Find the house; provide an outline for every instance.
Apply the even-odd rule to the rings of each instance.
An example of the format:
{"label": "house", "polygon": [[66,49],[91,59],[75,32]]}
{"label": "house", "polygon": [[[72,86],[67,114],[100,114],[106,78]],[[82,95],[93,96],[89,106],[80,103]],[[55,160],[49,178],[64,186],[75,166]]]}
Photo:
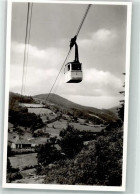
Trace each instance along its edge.
{"label": "house", "polygon": [[11,148],[12,149],[29,149],[36,148],[34,147],[38,145],[38,144],[30,142],[31,141],[25,140],[16,140],[18,141],[14,142],[9,141],[8,144]]}
{"label": "house", "polygon": [[17,140],[16,145],[16,149],[27,149],[32,148],[32,145],[29,141],[25,140]]}
{"label": "house", "polygon": [[9,140],[8,145],[13,149],[31,149],[31,150],[35,148],[35,147],[46,143],[47,142],[47,138],[45,137],[39,137],[37,138],[33,138],[25,140],[26,139],[18,139],[15,141],[16,140],[10,141]]}

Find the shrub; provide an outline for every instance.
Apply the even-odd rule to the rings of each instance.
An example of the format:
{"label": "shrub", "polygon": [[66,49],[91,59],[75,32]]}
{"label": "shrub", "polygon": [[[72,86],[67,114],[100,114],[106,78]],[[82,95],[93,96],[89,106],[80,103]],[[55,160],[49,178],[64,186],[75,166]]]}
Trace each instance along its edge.
{"label": "shrub", "polygon": [[[57,165],[53,168],[49,170],[49,168],[46,172],[45,183],[50,183],[54,182],[58,184],[78,184],[93,185],[116,186],[121,186],[122,182],[122,163],[123,141],[123,137],[122,128],[112,128],[111,132],[109,133],[108,131],[107,136],[103,136],[97,137],[97,139],[92,141],[77,154],[73,159],[57,162]],[[64,136],[65,137],[64,133],[62,133]]]}
{"label": "shrub", "polygon": [[13,155],[13,152],[10,146],[8,144],[7,155],[9,157]]}
{"label": "shrub", "polygon": [[7,156],[7,173],[11,172],[12,168],[9,158]]}
{"label": "shrub", "polygon": [[20,172],[15,172],[17,173],[11,173],[7,175],[7,182],[9,182],[9,183],[18,179],[22,179],[23,177]]}
{"label": "shrub", "polygon": [[17,126],[17,124],[24,127],[32,127],[32,129],[33,131],[38,128],[40,128],[44,126],[42,119],[41,120],[40,116],[36,116],[36,114],[34,113],[30,113],[22,111],[22,109],[20,110],[16,110],[18,111],[13,110],[9,110],[9,122],[10,122],[15,125]]}
{"label": "shrub", "polygon": [[97,177],[101,185],[119,186],[121,185],[122,175],[122,150],[123,150],[121,145],[115,136],[109,136],[105,137],[101,136],[97,141],[95,145],[96,146],[97,164],[97,173],[98,171]]}
{"label": "shrub", "polygon": [[11,165],[9,158],[7,156],[7,182],[11,182],[17,179],[22,179],[22,176],[19,171],[19,168],[13,168]]}
{"label": "shrub", "polygon": [[39,146],[37,149],[37,153],[38,163],[44,166],[45,166],[55,161],[57,161],[62,158],[61,157],[60,151],[57,150],[52,144],[53,143],[49,143],[49,142],[44,145]]}
{"label": "shrub", "polygon": [[7,173],[12,173],[19,172],[19,168],[13,168],[11,165],[9,158],[7,156]]}
{"label": "shrub", "polygon": [[81,136],[80,137],[80,132],[72,127],[73,126],[68,126],[67,129],[62,130],[60,133],[61,140],[60,143],[60,145],[63,153],[64,152],[68,158],[72,158],[73,157],[78,153],[80,152],[83,146],[83,142]]}
{"label": "shrub", "polygon": [[73,159],[70,160],[68,159],[64,161],[60,161],[55,168],[52,169],[45,172],[48,174],[46,174],[45,183],[50,183],[54,181],[58,184],[73,184],[71,185],[80,184],[92,184],[96,183],[96,176],[97,172],[96,167],[97,166],[96,161],[95,150],[95,146],[92,145],[88,150],[84,147],[80,153]]}

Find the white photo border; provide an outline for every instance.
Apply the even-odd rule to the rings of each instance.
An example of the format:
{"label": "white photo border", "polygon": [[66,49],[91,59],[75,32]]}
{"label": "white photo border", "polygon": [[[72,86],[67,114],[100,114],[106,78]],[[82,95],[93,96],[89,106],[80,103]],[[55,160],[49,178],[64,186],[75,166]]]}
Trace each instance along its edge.
{"label": "white photo border", "polygon": [[[59,190],[63,190],[94,191],[125,191],[126,189],[126,176],[127,156],[127,145],[128,127],[128,123],[129,101],[129,89],[130,61],[130,57],[131,35],[131,24],[132,6],[132,2],[119,2],[111,1],[113,2],[101,1],[67,1],[35,0],[8,0],[7,5],[7,30],[6,51],[6,66],[5,87],[5,102],[4,123],[4,136],[3,157],[3,178],[2,187],[5,188],[37,189]],[[125,81],[125,109],[124,126],[123,147],[123,160],[122,181],[122,186],[102,186],[72,185],[67,185],[45,184],[34,184],[8,183],[6,182],[7,160],[7,148],[8,132],[7,134],[8,126],[8,106],[9,98],[10,66],[10,59],[11,37],[11,25],[12,7],[12,3],[15,3],[13,2],[17,2],[21,3],[26,2],[40,3],[44,3],[75,4],[79,4],[110,5],[126,5],[127,7],[127,19],[126,40],[126,59],[125,68],[126,72]]]}

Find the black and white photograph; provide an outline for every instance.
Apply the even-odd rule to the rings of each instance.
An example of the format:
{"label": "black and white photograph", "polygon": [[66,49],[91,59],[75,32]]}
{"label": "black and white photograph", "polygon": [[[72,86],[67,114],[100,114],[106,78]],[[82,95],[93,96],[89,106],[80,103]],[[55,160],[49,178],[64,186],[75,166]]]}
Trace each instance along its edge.
{"label": "black and white photograph", "polygon": [[131,20],[131,3],[126,2],[70,1],[29,1],[8,1],[7,47],[5,115],[4,144],[4,161],[3,184],[6,188],[62,189],[75,190],[90,190],[119,191],[125,191],[127,151],[127,130],[128,120],[130,48]]}

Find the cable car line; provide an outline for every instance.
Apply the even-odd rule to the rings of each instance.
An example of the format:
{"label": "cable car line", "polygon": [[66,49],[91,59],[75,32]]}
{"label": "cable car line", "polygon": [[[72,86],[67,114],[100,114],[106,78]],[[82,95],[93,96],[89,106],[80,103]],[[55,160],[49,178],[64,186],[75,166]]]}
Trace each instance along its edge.
{"label": "cable car line", "polygon": [[81,82],[83,78],[82,67],[82,63],[79,62],[78,46],[76,42],[77,38],[82,27],[88,13],[91,6],[91,5],[90,3],[87,7],[87,8],[80,24],[77,31],[76,35],[71,39],[70,44],[70,48],[71,50],[74,45],[75,47],[75,60],[72,62],[68,62],[65,66],[65,71],[64,69],[65,75],[65,79],[66,83],[79,83]]}
{"label": "cable car line", "polygon": [[[26,26],[25,37],[25,42],[24,51],[23,62],[22,77],[21,92],[22,102],[23,101],[23,97],[22,96],[23,96],[23,92],[25,89],[25,84],[24,86],[25,80],[25,75],[27,71],[26,69],[27,67],[27,62],[26,57],[27,59],[27,53],[28,49],[27,46],[27,42],[29,45],[29,39],[31,38],[27,38],[31,36],[29,35],[28,37],[28,31],[30,35],[30,30],[29,30],[31,27],[29,29],[28,25],[29,27],[29,22],[30,22],[31,24],[31,19],[30,17],[30,21],[29,20],[30,10],[30,3],[28,3],[27,12]],[[14,102],[11,107],[12,109],[14,105]]]}
{"label": "cable car line", "polygon": [[[81,22],[80,23],[80,24],[77,31],[76,36],[75,34],[74,38],[71,39],[70,44],[70,48],[66,57],[60,69],[59,73],[58,73],[54,82],[45,100],[45,105],[47,101],[48,100],[53,89],[60,74],[69,56],[71,52],[74,45],[75,45],[75,52],[76,53],[78,53],[78,48],[76,47],[78,47],[76,43],[76,40],[82,27],[86,17],[91,6],[91,5],[90,3],[87,7],[87,8]],[[75,59],[76,59],[77,56],[77,58],[79,57],[75,54]],[[39,113],[40,114],[42,110],[42,108]]]}
{"label": "cable car line", "polygon": [[26,53],[26,46],[27,40],[28,28],[29,14],[29,4],[28,2],[27,16],[26,28],[25,41],[24,54],[23,63],[23,67],[22,80],[21,94],[22,96],[23,92],[23,89],[24,85],[23,87],[24,83],[24,79],[25,67]]}
{"label": "cable car line", "polygon": [[87,7],[86,11],[83,17],[78,29],[76,34],[76,38],[78,36],[83,24],[88,13],[91,6],[91,5],[90,3]]}
{"label": "cable car line", "polygon": [[[25,41],[24,54],[23,61],[23,65],[22,80],[21,95],[23,95],[23,91],[25,90],[25,75],[27,71],[27,67],[28,55],[29,42],[30,38],[31,22],[32,16],[32,11],[33,3],[31,4],[32,3],[28,3],[27,16],[26,26]],[[30,13],[31,11],[31,15]]]}
{"label": "cable car line", "polygon": [[[45,104],[48,98],[49,98],[50,94],[51,93],[56,82],[60,74],[62,69],[63,69],[63,67],[65,64],[70,54],[72,49],[75,44],[77,45],[76,42],[76,40],[82,27],[86,17],[88,13],[91,6],[91,5],[90,3],[87,7],[87,8],[81,22],[80,23],[80,24],[77,31],[76,36],[75,34],[74,38],[71,39],[70,44],[70,48],[68,53],[63,63],[57,76],[50,90],[49,94],[48,94],[46,99],[45,102]],[[77,51],[78,53],[78,48]],[[75,56],[76,58],[76,55]]]}
{"label": "cable car line", "polygon": [[[24,85],[24,76],[26,72],[27,74],[27,66],[28,58],[29,44],[30,36],[31,26],[32,12],[33,4],[32,2],[31,9],[31,15],[30,12],[30,3],[28,3],[27,18],[26,28],[25,43],[24,53],[23,68],[22,80],[21,95],[23,94],[23,90],[25,86]],[[85,20],[91,6],[91,5],[90,3],[87,7],[87,8],[78,28],[76,35],[71,39],[70,44],[70,48],[62,65],[60,69],[52,86],[45,100],[45,105],[53,89],[60,74],[70,54],[74,45],[75,45],[75,51],[76,52],[74,53],[78,53],[78,47],[76,43],[76,40],[84,23]],[[34,125],[35,123],[35,121],[31,127],[31,129]],[[40,114],[42,110],[42,107],[39,113]],[[75,60],[77,56],[76,55],[76,54],[75,55]],[[29,13],[30,15],[30,21],[29,18]],[[27,46],[28,43],[28,48]],[[28,30],[29,28],[29,32]],[[76,50],[77,48],[77,52]]]}
{"label": "cable car line", "polygon": [[[60,69],[58,74],[57,75],[57,76],[48,94],[45,100],[45,105],[47,101],[48,100],[51,93],[53,89],[60,74],[69,56],[71,52],[71,49],[69,49],[68,53],[63,63],[63,64]],[[42,108],[39,113],[40,114],[42,110]]]}
{"label": "cable car line", "polygon": [[[91,5],[90,3],[87,7],[87,8],[81,22],[80,23],[80,24],[77,31],[76,36],[75,34],[74,38],[71,39],[70,44],[70,48],[66,57],[60,69],[59,73],[58,73],[54,82],[45,100],[45,105],[47,101],[48,100],[53,89],[60,74],[70,54],[74,45],[75,45],[75,61],[78,62],[79,62],[78,51],[78,46],[76,42],[76,40],[82,27],[86,17],[91,6]],[[40,114],[42,110],[42,107],[39,113]],[[79,63],[80,65],[82,64],[80,63]],[[79,82],[82,80],[78,81]]]}
{"label": "cable car line", "polygon": [[[64,61],[62,66],[61,67],[59,72],[51,88],[45,100],[45,105],[47,101],[48,100],[50,95],[57,80],[62,70],[64,65],[66,62],[71,52],[71,49],[69,49],[68,53]],[[33,128],[36,122],[36,120],[31,127],[31,130]],[[40,116],[42,109],[41,107],[39,114]]]}
{"label": "cable car line", "polygon": [[25,65],[25,79],[24,90],[24,94],[25,92],[26,81],[27,75],[27,68],[28,62],[29,48],[30,37],[31,31],[31,25],[32,17],[33,3],[31,3],[31,11],[29,12],[31,12],[30,16],[29,25],[29,34],[28,32],[29,35],[28,36],[27,49],[26,64]]}

